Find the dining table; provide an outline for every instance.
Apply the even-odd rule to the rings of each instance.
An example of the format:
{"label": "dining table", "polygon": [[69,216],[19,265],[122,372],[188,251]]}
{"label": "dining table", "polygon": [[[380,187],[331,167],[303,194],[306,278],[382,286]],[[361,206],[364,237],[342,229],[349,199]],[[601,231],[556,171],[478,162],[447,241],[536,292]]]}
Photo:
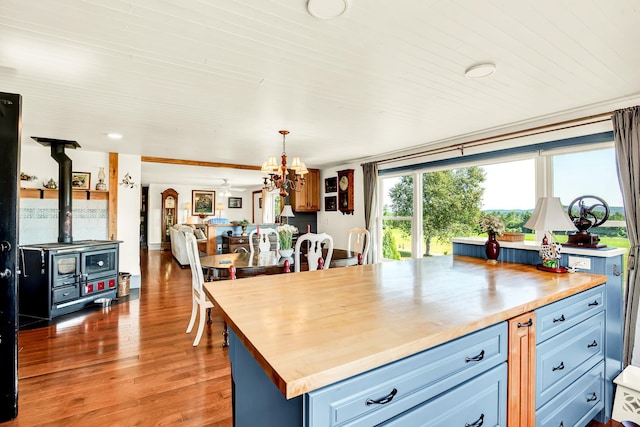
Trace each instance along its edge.
{"label": "dining table", "polygon": [[[260,275],[267,275],[284,273],[285,267],[285,260],[289,260],[292,273],[294,269],[294,256],[288,258],[279,256],[278,251],[264,251],[260,252],[247,252],[229,253],[204,256],[200,258],[200,262],[203,269],[208,269],[210,278],[219,279],[228,278],[229,268],[234,265],[236,272],[236,277],[250,277]],[[358,264],[358,253],[345,249],[336,249],[334,248],[330,264],[330,268],[351,266]],[[307,270],[306,253],[304,251],[301,255],[302,271]],[[326,257],[327,248],[323,250],[323,257]]]}

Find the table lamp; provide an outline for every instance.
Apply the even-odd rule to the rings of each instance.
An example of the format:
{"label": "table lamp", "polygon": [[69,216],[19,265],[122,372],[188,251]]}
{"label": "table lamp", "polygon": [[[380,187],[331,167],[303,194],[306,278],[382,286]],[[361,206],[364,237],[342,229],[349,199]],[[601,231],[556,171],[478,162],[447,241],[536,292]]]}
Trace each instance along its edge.
{"label": "table lamp", "polygon": [[560,266],[561,250],[561,246],[554,237],[552,231],[575,231],[576,227],[565,212],[558,197],[540,197],[537,202],[535,209],[531,217],[524,225],[525,228],[544,232],[540,253],[542,263],[536,266],[539,270],[557,273],[567,273],[567,268]]}
{"label": "table lamp", "polygon": [[292,209],[290,205],[284,205],[284,207],[280,215],[282,217],[283,217],[287,218],[287,225],[288,223],[288,219],[290,217],[294,217],[294,215]]}
{"label": "table lamp", "polygon": [[185,222],[190,225],[191,213],[192,206],[191,202],[187,202],[184,204],[185,216]]}
{"label": "table lamp", "polygon": [[216,205],[216,209],[218,212],[218,218],[221,218],[221,213],[223,209],[223,203],[219,202]]}

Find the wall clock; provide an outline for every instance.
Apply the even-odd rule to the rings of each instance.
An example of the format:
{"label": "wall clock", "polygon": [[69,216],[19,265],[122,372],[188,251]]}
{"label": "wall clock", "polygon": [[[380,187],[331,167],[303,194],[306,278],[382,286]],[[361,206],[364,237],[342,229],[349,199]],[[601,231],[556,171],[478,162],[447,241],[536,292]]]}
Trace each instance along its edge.
{"label": "wall clock", "polygon": [[344,214],[354,214],[354,188],[353,190],[354,173],[354,169],[348,169],[346,170],[338,171],[338,209]]}

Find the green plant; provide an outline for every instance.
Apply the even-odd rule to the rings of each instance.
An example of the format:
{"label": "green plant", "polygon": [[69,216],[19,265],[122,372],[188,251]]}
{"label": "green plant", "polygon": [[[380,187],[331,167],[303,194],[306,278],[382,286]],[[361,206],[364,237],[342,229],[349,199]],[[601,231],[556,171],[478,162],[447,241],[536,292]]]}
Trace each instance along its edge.
{"label": "green plant", "polygon": [[293,234],[298,232],[297,227],[287,224],[285,224],[280,226],[276,227],[276,232],[277,230],[280,245],[280,249],[292,249],[292,242]]}
{"label": "green plant", "polygon": [[389,259],[400,260],[401,256],[397,248],[395,238],[390,228],[385,228],[383,235],[383,257]]}

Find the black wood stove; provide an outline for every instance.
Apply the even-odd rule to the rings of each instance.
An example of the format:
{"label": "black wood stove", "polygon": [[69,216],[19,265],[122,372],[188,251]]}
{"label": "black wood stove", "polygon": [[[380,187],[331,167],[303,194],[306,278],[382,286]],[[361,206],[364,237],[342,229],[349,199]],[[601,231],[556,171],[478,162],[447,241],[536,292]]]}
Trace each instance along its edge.
{"label": "black wood stove", "polygon": [[20,262],[19,289],[19,315],[48,319],[93,305],[98,298],[116,298],[119,263],[119,242],[108,240],[87,240],[74,242],[72,238],[72,210],[71,161],[64,152],[65,148],[76,148],[80,145],[75,141],[60,140],[33,137],[36,141],[51,148],[51,156],[59,163],[59,231],[58,242],[24,245],[19,248]]}

